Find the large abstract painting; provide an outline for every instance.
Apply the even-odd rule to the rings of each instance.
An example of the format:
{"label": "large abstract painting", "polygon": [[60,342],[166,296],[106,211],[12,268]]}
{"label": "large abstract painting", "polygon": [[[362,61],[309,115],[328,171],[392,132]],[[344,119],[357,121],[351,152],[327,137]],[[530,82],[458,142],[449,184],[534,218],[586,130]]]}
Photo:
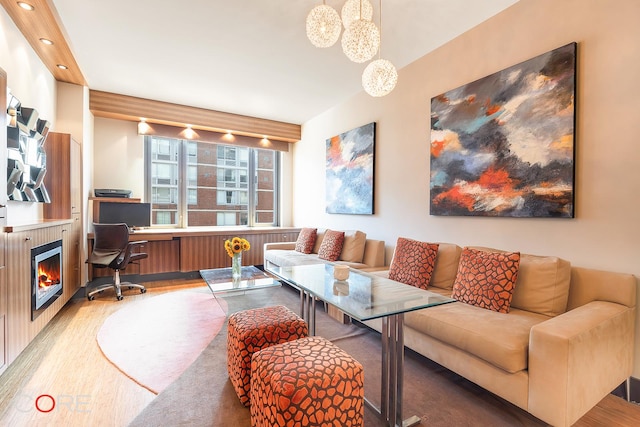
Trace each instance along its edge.
{"label": "large abstract painting", "polygon": [[431,102],[430,190],[431,194],[430,211],[432,215],[497,216],[510,217],[574,217],[574,172],[576,43],[571,43],[433,98]]}
{"label": "large abstract painting", "polygon": [[374,167],[375,123],[371,123],[333,137],[326,140],[326,212],[333,214],[374,214]]}

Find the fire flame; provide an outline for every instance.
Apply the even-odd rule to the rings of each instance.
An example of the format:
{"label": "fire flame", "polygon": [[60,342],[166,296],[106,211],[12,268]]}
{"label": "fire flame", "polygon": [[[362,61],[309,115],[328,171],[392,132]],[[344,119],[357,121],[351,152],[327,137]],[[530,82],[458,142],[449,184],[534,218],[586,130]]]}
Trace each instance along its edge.
{"label": "fire flame", "polygon": [[60,282],[59,278],[52,277],[52,272],[48,271],[41,263],[38,267],[38,275],[37,273],[38,280],[38,284],[39,288],[47,288]]}

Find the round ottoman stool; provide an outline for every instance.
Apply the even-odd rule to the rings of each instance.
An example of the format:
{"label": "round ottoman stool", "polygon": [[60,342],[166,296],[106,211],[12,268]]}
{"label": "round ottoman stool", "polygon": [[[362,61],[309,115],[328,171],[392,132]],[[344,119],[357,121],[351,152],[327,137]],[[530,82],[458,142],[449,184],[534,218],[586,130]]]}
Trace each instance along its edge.
{"label": "round ottoman stool", "polygon": [[252,358],[250,402],[251,427],[294,426],[364,426],[364,377],[362,365],[343,350],[324,338],[313,336],[269,347],[254,354]]}
{"label": "round ottoman stool", "polygon": [[249,406],[251,359],[254,353],[266,347],[308,336],[308,327],[305,321],[285,306],[273,306],[236,312],[229,316],[227,338],[227,368],[230,380],[240,400],[245,406]]}

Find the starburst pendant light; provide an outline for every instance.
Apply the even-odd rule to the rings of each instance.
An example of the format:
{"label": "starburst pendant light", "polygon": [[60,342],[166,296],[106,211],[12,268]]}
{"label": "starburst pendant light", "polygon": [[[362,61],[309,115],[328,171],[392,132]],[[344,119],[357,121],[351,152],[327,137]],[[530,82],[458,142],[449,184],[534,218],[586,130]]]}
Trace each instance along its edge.
{"label": "starburst pendant light", "polygon": [[308,15],[306,21],[306,30],[307,36],[313,45],[320,48],[332,47],[337,41],[340,36],[342,26],[339,14],[336,10],[329,6],[324,3],[313,8]]}
{"label": "starburst pendant light", "polygon": [[362,76],[362,83],[363,87],[368,94],[374,97],[381,97],[387,95],[394,89],[397,82],[398,75],[395,67],[390,61],[383,59],[378,59],[371,62],[365,69]]}
{"label": "starburst pendant light", "polygon": [[343,6],[341,12],[342,23],[345,29],[349,28],[350,24],[355,20],[360,19],[371,21],[373,16],[373,7],[368,0],[347,0]]}
{"label": "starburst pendant light", "polygon": [[342,46],[344,54],[352,61],[358,63],[363,63],[373,58],[377,52],[380,44],[380,34],[378,29],[373,22],[362,19],[357,19],[351,23],[348,29],[345,30],[342,37]]}
{"label": "starburst pendant light", "polygon": [[[371,62],[365,69],[362,76],[362,83],[363,87],[368,94],[374,97],[381,97],[390,93],[395,87],[397,83],[398,75],[395,66],[389,61],[379,57],[377,60]],[[380,1],[380,28],[382,28],[382,19],[381,0]]]}
{"label": "starburst pendant light", "polygon": [[362,63],[367,61],[374,57],[378,50],[380,43],[380,32],[373,22],[362,18],[362,13],[363,9],[362,5],[364,0],[360,0],[360,14],[359,18],[352,21],[349,26],[344,32],[342,38],[342,46],[344,54],[352,61],[358,63]]}

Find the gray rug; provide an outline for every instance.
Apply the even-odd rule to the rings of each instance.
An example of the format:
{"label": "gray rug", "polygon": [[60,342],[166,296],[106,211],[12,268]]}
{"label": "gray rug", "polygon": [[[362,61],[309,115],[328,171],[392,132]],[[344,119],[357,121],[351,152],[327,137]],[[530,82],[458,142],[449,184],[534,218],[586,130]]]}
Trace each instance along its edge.
{"label": "gray rug", "polygon": [[[407,349],[405,360],[404,416],[415,415],[421,417],[423,426],[544,426],[545,424],[520,409],[433,362]],[[180,377],[153,400],[131,423],[132,427],[146,427],[152,425],[179,426],[250,426],[249,409],[241,405],[228,378],[226,368],[226,321],[222,330],[195,362]],[[365,371],[365,394],[374,404],[379,404],[380,390],[380,337],[378,333],[360,325],[342,325],[324,313],[318,308],[316,334],[331,340],[363,364]],[[253,291],[239,296],[225,297],[230,313],[250,308],[281,304],[299,312],[299,297],[297,291],[284,287]],[[384,425],[373,410],[365,408],[365,426],[380,426]]]}

